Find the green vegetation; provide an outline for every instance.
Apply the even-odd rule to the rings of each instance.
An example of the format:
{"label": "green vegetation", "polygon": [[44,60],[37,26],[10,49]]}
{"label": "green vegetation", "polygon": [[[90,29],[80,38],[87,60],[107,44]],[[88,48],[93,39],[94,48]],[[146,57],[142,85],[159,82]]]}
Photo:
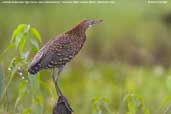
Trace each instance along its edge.
{"label": "green vegetation", "polygon": [[9,5],[6,9],[6,5],[0,6],[0,61],[0,114],[51,114],[53,106],[57,98],[56,92],[50,74],[50,70],[43,70],[35,76],[28,74],[27,69],[29,63],[34,55],[46,41],[58,34],[66,30],[79,21],[85,18],[100,18],[104,20],[104,23],[98,26],[91,28],[87,33],[88,39],[81,52],[72,62],[68,64],[62,73],[59,82],[60,87],[64,94],[68,99],[73,109],[75,114],[170,114],[171,100],[171,71],[170,67],[171,61],[171,46],[170,42],[171,21],[166,20],[168,19],[170,14],[170,4],[162,5],[149,5],[133,1],[135,2],[123,2],[113,5],[52,5]]}

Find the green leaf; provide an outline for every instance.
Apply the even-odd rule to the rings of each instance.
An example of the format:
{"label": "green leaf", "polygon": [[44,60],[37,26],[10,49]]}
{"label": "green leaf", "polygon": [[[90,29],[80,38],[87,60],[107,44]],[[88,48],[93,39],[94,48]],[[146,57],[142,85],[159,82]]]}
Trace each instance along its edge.
{"label": "green leaf", "polygon": [[135,104],[131,103],[133,102],[128,102],[128,108],[130,113],[135,114],[136,113],[136,109]]}
{"label": "green leaf", "polygon": [[27,35],[29,34],[30,26],[31,25],[22,24],[21,25],[20,24],[14,32],[12,36],[11,42],[14,42],[16,46],[17,50],[19,48],[20,53],[22,51],[25,44],[25,40]]}
{"label": "green leaf", "polygon": [[10,71],[14,69],[15,67],[16,62],[16,58],[14,57],[11,61],[8,67],[8,71],[9,69]]}
{"label": "green leaf", "polygon": [[39,46],[38,42],[34,39],[31,39],[31,42],[34,47],[33,47],[35,51],[38,51],[39,50]]}
{"label": "green leaf", "polygon": [[14,31],[12,35],[11,42],[13,42],[17,35],[22,31],[23,31],[26,25],[27,24],[22,24],[18,25],[16,29]]}
{"label": "green leaf", "polygon": [[32,27],[30,30],[30,34],[31,32],[35,39],[36,39],[41,43],[42,43],[42,39],[40,34],[36,28]]}
{"label": "green leaf", "polygon": [[22,32],[26,33],[29,33],[30,29],[30,25],[29,24],[24,27],[24,31]]}
{"label": "green leaf", "polygon": [[25,33],[21,32],[16,36],[15,41],[15,45],[17,50],[19,45],[19,44],[21,40],[24,36],[22,35]]}
{"label": "green leaf", "polygon": [[26,38],[22,37],[18,45],[18,47],[21,54],[23,51],[23,50],[25,43],[25,39]]}
{"label": "green leaf", "polygon": [[[11,44],[15,45],[16,49],[19,51],[20,55],[22,55],[24,48],[27,42],[28,46],[31,42],[32,46],[31,46],[33,51],[38,51],[39,49],[39,41],[41,44],[42,40],[41,37],[37,29],[33,27],[32,27],[28,24],[21,24],[19,25],[18,25],[16,29],[14,31],[12,35],[11,42]],[[31,34],[34,37],[30,37]],[[0,57],[2,56],[1,54]],[[29,39],[26,39],[27,38]]]}
{"label": "green leaf", "polygon": [[137,114],[135,113],[140,111],[144,113],[145,114],[150,114],[150,112],[146,106],[145,107],[144,101],[142,97],[136,94],[129,94],[124,97],[124,101],[127,101],[128,111],[130,111],[126,113],[129,114]]}
{"label": "green leaf", "polygon": [[22,113],[23,114],[31,114],[32,113],[32,109],[30,108],[25,108]]}
{"label": "green leaf", "polygon": [[160,109],[161,108],[165,105],[171,100],[171,96],[170,95],[165,98],[164,99],[161,103],[160,105]]}
{"label": "green leaf", "polygon": [[16,100],[15,104],[14,108],[15,107],[14,109],[18,108],[17,107],[17,106],[22,99],[26,94],[26,90],[27,90],[26,86],[26,82],[27,81],[24,80],[20,81],[19,86],[18,90],[19,88],[19,94]]}
{"label": "green leaf", "polygon": [[43,114],[44,105],[43,104],[43,99],[42,95],[37,95],[31,100],[33,101],[33,105],[34,113],[37,114]]}
{"label": "green leaf", "polygon": [[6,48],[5,50],[7,50],[12,48],[16,45],[14,43],[10,43]]}

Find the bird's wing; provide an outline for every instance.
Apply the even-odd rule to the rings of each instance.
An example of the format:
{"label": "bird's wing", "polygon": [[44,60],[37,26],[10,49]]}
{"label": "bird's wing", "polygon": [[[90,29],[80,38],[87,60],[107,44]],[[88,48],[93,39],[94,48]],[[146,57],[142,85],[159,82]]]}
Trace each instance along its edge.
{"label": "bird's wing", "polygon": [[32,61],[30,65],[29,66],[28,71],[33,74],[35,74],[39,68],[38,69],[39,66],[38,65],[40,62],[43,56],[43,52],[39,51],[35,56]]}
{"label": "bird's wing", "polygon": [[50,55],[48,50],[49,46],[49,45],[52,41],[51,40],[46,44],[48,45],[44,45],[34,57],[30,65],[29,64],[29,69],[28,69],[30,73],[34,74],[38,71],[43,68],[45,68],[45,65],[46,67],[49,62],[50,58],[49,54]]}
{"label": "bird's wing", "polygon": [[63,65],[64,65],[71,60],[74,55],[74,48],[75,50],[74,46],[73,42],[72,42],[70,37],[67,35],[63,35],[59,37],[54,39],[51,44],[49,48],[49,55],[45,55],[47,56],[51,56],[46,58],[50,58],[50,60],[48,66],[49,67],[57,67]]}

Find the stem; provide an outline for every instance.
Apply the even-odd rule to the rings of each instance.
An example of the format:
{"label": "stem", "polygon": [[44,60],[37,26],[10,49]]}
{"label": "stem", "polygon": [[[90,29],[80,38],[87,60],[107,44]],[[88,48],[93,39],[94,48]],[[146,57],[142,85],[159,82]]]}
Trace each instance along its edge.
{"label": "stem", "polygon": [[1,103],[5,96],[7,92],[7,90],[12,81],[14,77],[14,73],[12,73],[8,82],[7,83],[7,84],[4,90],[0,99],[0,103]]}

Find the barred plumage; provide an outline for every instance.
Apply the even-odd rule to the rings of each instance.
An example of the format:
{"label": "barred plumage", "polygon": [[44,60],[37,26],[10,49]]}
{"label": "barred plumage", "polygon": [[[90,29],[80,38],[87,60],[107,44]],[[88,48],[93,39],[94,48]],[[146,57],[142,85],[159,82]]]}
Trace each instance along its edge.
{"label": "barred plumage", "polygon": [[35,56],[29,66],[28,72],[29,72],[32,74],[36,74],[39,70],[49,68],[59,68],[64,67],[66,63],[70,62],[75,55],[79,52],[83,45],[86,39],[86,37],[85,33],[87,28],[93,25],[101,22],[103,20],[99,20],[87,19],[89,20],[84,20],[70,30],[57,36],[53,39],[46,43],[39,51]]}

